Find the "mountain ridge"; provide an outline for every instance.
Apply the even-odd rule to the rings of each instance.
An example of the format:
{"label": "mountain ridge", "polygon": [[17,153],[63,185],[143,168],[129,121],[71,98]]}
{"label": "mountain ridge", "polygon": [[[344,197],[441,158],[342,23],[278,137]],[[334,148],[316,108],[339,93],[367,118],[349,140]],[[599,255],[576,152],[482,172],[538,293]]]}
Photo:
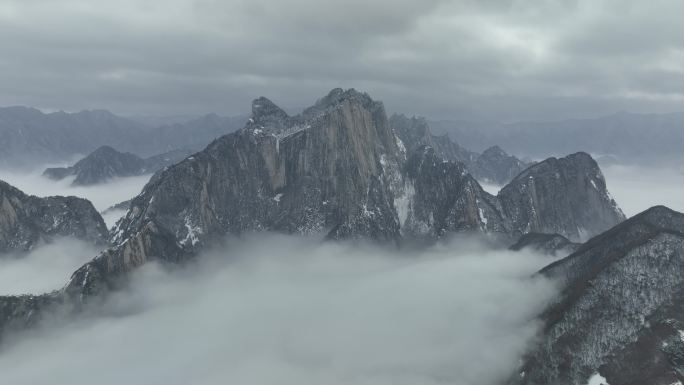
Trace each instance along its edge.
{"label": "mountain ridge", "polygon": [[506,153],[498,146],[493,146],[487,149],[481,154],[467,149],[451,139],[448,134],[434,135],[426,118],[414,117],[409,118],[402,114],[393,114],[389,119],[391,125],[396,134],[402,141],[410,152],[423,145],[427,145],[434,148],[437,153],[443,158],[450,161],[457,161],[465,164],[468,171],[480,181],[502,185],[506,184],[529,165]]}
{"label": "mountain ridge", "polygon": [[102,218],[89,201],[83,198],[54,196],[42,198],[26,194],[5,182],[0,180],[0,252],[25,252],[42,243],[47,242],[56,237],[64,237],[71,236],[97,244],[103,245],[107,243],[109,236],[106,226]]}
{"label": "mountain ridge", "polygon": [[195,150],[201,149],[212,140],[242,126],[244,118],[240,117],[226,118],[211,114],[200,117],[187,122],[151,127],[133,120],[115,115],[105,110],[87,110],[74,113],[68,113],[63,111],[46,113],[31,107],[16,106],[14,107],[0,107],[0,166],[30,168],[37,165],[54,162],[61,162],[76,155],[87,154],[104,145],[111,146],[125,152],[130,152],[144,156],[149,156],[178,148],[188,147]]}
{"label": "mountain ridge", "polygon": [[[545,327],[539,341],[530,351],[522,370],[526,375],[517,381],[523,384],[544,384],[550,381],[560,384],[580,383],[595,373],[601,373],[610,384],[624,385],[640,383],[671,384],[681,380],[681,366],[677,366],[677,354],[683,352],[677,325],[681,326],[683,300],[679,299],[684,292],[684,282],[677,273],[684,267],[684,215],[663,206],[655,206],[633,217],[584,243],[576,252],[542,269],[539,274],[552,278],[560,284],[561,295],[543,312]],[[668,350],[668,345],[679,350]]]}
{"label": "mountain ridge", "polygon": [[[462,163],[445,160],[429,145],[409,151],[392,129],[382,103],[356,90],[335,89],[299,114],[291,117],[265,97],[255,99],[252,105],[253,115],[242,129],[214,140],[204,149],[158,172],[130,203],[128,212],[116,225],[110,247],[74,272],[65,287],[53,295],[78,308],[95,296],[119,288],[129,272],[150,261],[177,264],[193,259],[204,250],[229,236],[268,231],[296,235],[311,235],[334,240],[362,239],[396,246],[414,239],[432,244],[452,234],[478,234],[507,243],[533,228],[525,221],[534,215],[512,216],[507,214],[517,202],[531,202],[527,206],[542,223],[575,208],[564,201],[557,208],[542,204],[547,194],[588,188],[597,175],[595,162],[577,161],[571,155],[563,164],[574,169],[574,178],[551,178],[541,185],[549,187],[537,190],[526,188],[512,189],[506,199],[486,193]],[[620,213],[617,209],[610,214],[594,209],[595,217],[576,215],[556,227],[558,231],[571,237],[580,225],[593,232],[589,222],[620,222]],[[594,198],[586,203],[611,207],[605,193],[605,183],[596,183]],[[541,163],[527,173],[543,182],[547,176],[545,163],[559,163],[556,158]],[[9,319],[24,310],[6,308]],[[8,301],[26,310],[27,302]]]}
{"label": "mountain ridge", "polygon": [[120,152],[107,145],[100,147],[71,166],[67,167],[49,168],[44,171],[42,175],[54,180],[60,180],[70,176],[75,176],[72,185],[81,186],[103,183],[112,178],[137,176],[158,171],[173,164],[189,155],[191,151],[183,150],[175,150],[149,157],[144,159],[134,154],[127,152]]}

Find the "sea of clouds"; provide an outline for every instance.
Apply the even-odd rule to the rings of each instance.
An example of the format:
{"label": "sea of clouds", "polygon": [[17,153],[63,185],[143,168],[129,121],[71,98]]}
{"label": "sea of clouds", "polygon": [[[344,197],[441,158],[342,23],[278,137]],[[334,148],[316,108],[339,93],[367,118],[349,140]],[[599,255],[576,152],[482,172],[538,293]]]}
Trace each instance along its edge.
{"label": "sea of clouds", "polygon": [[[535,318],[556,293],[554,284],[533,274],[552,260],[532,253],[494,249],[475,240],[460,238],[426,249],[402,250],[266,234],[228,240],[225,247],[208,251],[189,266],[170,270],[151,263],[133,273],[129,288],[113,295],[72,321],[49,318],[39,328],[7,337],[0,348],[0,371],[3,383],[16,384],[142,383],[147,384],[329,384],[396,385],[407,384],[486,384],[499,382],[514,372],[521,356],[540,326]],[[62,239],[22,255],[0,255],[0,294],[41,293],[60,288],[75,269],[100,251],[76,240]],[[602,167],[611,193],[629,217],[657,203],[684,211],[683,176],[677,169],[612,166]],[[72,187],[69,180],[54,182],[41,177],[39,172],[19,174],[0,171],[0,177],[32,195],[75,195],[89,198],[99,210],[137,195],[150,176],[118,179],[93,187]],[[486,186],[494,194],[499,186]]]}
{"label": "sea of clouds", "polygon": [[[0,179],[10,184],[28,194],[42,197],[58,195],[65,196],[77,196],[90,200],[98,211],[102,212],[116,204],[130,199],[139,194],[144,186],[150,180],[151,174],[138,176],[112,179],[105,183],[88,186],[72,186],[73,176],[57,181],[52,180],[41,175],[45,168],[56,165],[46,165],[30,171],[22,172],[11,170],[0,170]],[[125,214],[125,210],[110,210],[103,215],[106,225],[111,228],[117,220]]]}
{"label": "sea of clouds", "polygon": [[[402,252],[395,249],[342,243],[322,243],[302,238],[264,234],[228,242],[226,247],[208,252],[192,265],[172,271],[152,263],[134,272],[130,287],[91,309],[90,315],[70,322],[49,322],[39,328],[9,339],[0,353],[0,371],[3,382],[14,385],[48,383],[57,385],[91,383],[119,385],[125,383],[148,384],[330,384],[409,385],[419,384],[480,384],[497,382],[515,371],[518,359],[539,326],[534,318],[556,291],[552,282],[530,276],[550,260],[537,255],[491,249],[475,241],[460,239],[422,251]],[[42,274],[36,269],[36,280]]]}

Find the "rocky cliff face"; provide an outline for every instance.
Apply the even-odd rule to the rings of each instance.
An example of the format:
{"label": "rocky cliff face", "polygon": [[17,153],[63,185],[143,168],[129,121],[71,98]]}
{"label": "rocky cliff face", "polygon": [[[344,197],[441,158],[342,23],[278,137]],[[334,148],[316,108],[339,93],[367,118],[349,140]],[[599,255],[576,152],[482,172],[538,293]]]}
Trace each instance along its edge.
{"label": "rocky cliff face", "polygon": [[4,182],[0,181],[0,253],[12,251],[26,251],[40,243],[48,241],[56,237],[70,236],[96,243],[105,244],[108,238],[108,232],[103,220],[90,202],[84,199],[73,197],[53,197],[41,198],[27,195],[15,188]]}
{"label": "rocky cliff face", "polygon": [[[609,205],[604,183],[597,182],[597,170],[581,156],[547,160],[536,166],[540,171],[557,164],[573,169],[535,189],[518,187],[518,182],[501,196],[495,197],[485,192],[463,164],[443,159],[444,150],[426,145],[407,150],[390,125],[382,104],[357,91],[335,89],[301,114],[291,117],[266,98],[256,99],[252,105],[252,116],[243,129],[215,140],[206,149],[156,173],[140,194],[131,201],[126,216],[117,223],[110,248],[76,271],[63,289],[52,296],[77,307],[89,297],[116,288],[129,271],[151,260],[175,263],[186,261],[211,244],[225,239],[225,235],[264,231],[272,231],[290,234],[316,234],[329,239],[364,238],[395,245],[407,239],[434,241],[452,233],[476,233],[511,242],[517,235],[537,229],[529,224],[531,217],[562,234],[572,233],[587,221],[606,223],[612,218],[617,223],[621,216],[592,217],[592,212],[603,215],[602,207]],[[559,201],[560,208],[552,204],[559,191],[590,195],[586,203],[599,205],[552,226],[552,220],[572,208],[567,199]],[[33,300],[8,298],[0,318],[11,319],[35,304]],[[531,176],[544,180],[546,173],[530,170],[523,180]],[[586,175],[592,176],[597,192],[581,191],[581,187],[594,188]],[[588,233],[595,228],[585,225]]]}
{"label": "rocky cliff face", "polygon": [[90,291],[98,278],[115,276],[150,259],[176,260],[189,257],[202,247],[227,234],[237,234],[254,231],[275,231],[294,234],[323,234],[332,239],[360,237],[395,243],[400,240],[400,227],[392,193],[401,187],[401,165],[405,156],[390,128],[382,104],[355,90],[344,91],[336,89],[298,116],[291,117],[267,99],[259,98],[252,103],[252,117],[244,129],[216,140],[204,150],[167,169],[147,185],[142,193],[132,201],[130,211],[117,226],[114,242],[116,246],[80,270],[72,283]]}
{"label": "rocky cliff face", "polygon": [[608,192],[603,174],[594,160],[587,153],[576,153],[560,159],[551,158],[530,167],[517,176],[511,183],[501,189],[498,195],[505,216],[509,218],[513,224],[512,231],[520,235],[532,232],[558,234],[562,235],[573,241],[581,241],[610,228],[626,218]]}
{"label": "rocky cliff face", "polygon": [[[131,203],[128,213],[117,225],[113,241],[115,246],[75,273],[68,290],[94,292],[111,285],[115,277],[151,259],[174,261],[190,258],[199,250],[226,235],[257,231],[273,231],[291,234],[319,234],[332,239],[367,238],[380,242],[400,243],[402,239],[423,239],[432,241],[452,232],[475,232],[508,239],[536,228],[527,225],[528,218],[542,218],[547,224],[567,209],[565,200],[558,209],[545,194],[554,191],[570,191],[579,187],[564,185],[575,181],[569,177],[556,180],[553,190],[525,190],[516,195],[517,201],[505,195],[506,201],[486,193],[461,163],[446,161],[433,147],[423,146],[407,151],[390,126],[382,104],[357,91],[336,89],[299,115],[290,116],[266,98],[255,99],[252,106],[252,116],[243,130],[219,138],[203,150],[157,174]],[[573,217],[553,228],[562,234],[573,233],[576,228],[593,219],[589,212],[585,217]],[[596,175],[597,169],[585,169],[588,163],[569,158],[561,160],[564,166],[573,167],[576,173]],[[547,205],[528,205],[518,211],[513,210],[518,201],[526,203],[541,201]],[[615,224],[622,218],[614,214]],[[557,162],[554,158],[542,164]],[[605,189],[605,182],[596,185]],[[594,229],[587,225],[587,233]]]}
{"label": "rocky cliff face", "polygon": [[413,117],[409,118],[404,115],[398,114],[393,114],[389,119],[390,125],[396,134],[410,153],[422,146],[428,146],[434,148],[437,155],[446,160],[463,163],[467,165],[473,164],[479,155],[462,147],[457,143],[454,142],[446,135],[439,136],[433,135],[426,119],[419,117]]}
{"label": "rocky cliff face", "polygon": [[44,171],[43,175],[55,180],[60,180],[69,176],[75,176],[72,185],[91,185],[105,182],[111,178],[142,175],[146,173],[152,173],[177,162],[188,156],[190,152],[182,150],[177,150],[143,159],[131,153],[122,153],[108,146],[102,146],[70,167],[62,168],[49,168]]}
{"label": "rocky cliff face", "polygon": [[475,159],[474,163],[471,167],[474,176],[480,180],[491,183],[502,185],[508,183],[530,165],[520,160],[514,156],[509,155],[498,146],[494,146],[487,149]]}
{"label": "rocky cliff face", "polygon": [[438,155],[436,150],[426,145],[416,149],[406,164],[405,195],[395,201],[403,233],[405,237],[435,239],[449,233],[462,232],[478,232],[496,235],[502,235],[508,232],[509,225],[501,213],[501,208],[496,197],[488,194],[466,170],[464,164],[445,161]]}
{"label": "rocky cliff face", "polygon": [[514,381],[524,384],[582,384],[598,373],[611,385],[644,384],[663,385],[677,383],[683,379],[684,342],[681,336],[684,324],[684,279],[681,272],[684,267],[684,215],[661,206],[652,208],[593,238],[568,257],[545,268],[541,273],[558,281],[563,293],[549,308],[544,315],[546,326],[538,344],[530,353],[519,378]]}
{"label": "rocky cliff face", "polygon": [[390,124],[396,134],[402,141],[410,153],[423,145],[433,147],[436,154],[445,160],[463,163],[470,174],[480,181],[502,185],[506,184],[527,167],[529,166],[515,157],[507,154],[497,146],[487,149],[484,153],[480,154],[468,150],[451,140],[448,135],[437,136],[432,134],[428,123],[425,118],[409,117],[395,114],[390,117]]}
{"label": "rocky cliff face", "polygon": [[64,303],[63,299],[59,293],[55,292],[50,294],[38,295],[0,296],[0,343],[2,340],[5,332],[16,330],[21,330],[36,324],[40,318],[43,312],[53,307]]}

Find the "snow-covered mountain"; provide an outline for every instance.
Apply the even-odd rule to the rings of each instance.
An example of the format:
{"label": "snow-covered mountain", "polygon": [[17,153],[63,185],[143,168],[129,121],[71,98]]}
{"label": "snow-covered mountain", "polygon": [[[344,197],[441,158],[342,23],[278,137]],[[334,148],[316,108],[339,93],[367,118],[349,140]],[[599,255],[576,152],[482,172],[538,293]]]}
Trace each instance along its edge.
{"label": "snow-covered mountain", "polygon": [[[576,237],[580,228],[589,236],[623,220],[621,212],[610,198],[595,162],[587,154],[576,154],[561,160],[549,159],[528,170],[523,182],[537,177],[539,188],[526,188],[520,180],[496,197],[485,192],[461,164],[443,159],[430,147],[422,146],[409,153],[391,128],[382,104],[357,91],[335,89],[301,114],[290,116],[266,98],[255,99],[252,106],[252,117],[243,129],[220,138],[201,151],[159,173],[131,203],[128,213],[117,225],[112,247],[76,272],[69,291],[92,293],[107,288],[113,278],[151,259],[174,261],[190,258],[200,250],[227,235],[258,231],[272,231],[290,234],[320,234],[330,239],[363,238],[398,244],[411,239],[432,241],[454,233],[477,233],[510,241],[527,232],[551,229],[569,237]],[[548,168],[568,167],[561,178],[548,179]],[[561,192],[580,194],[576,199],[563,199],[553,206],[552,199]],[[563,213],[568,214],[557,225],[551,223]],[[582,199],[590,208],[575,206]]]}
{"label": "snow-covered mountain", "polygon": [[129,206],[127,214],[117,224],[109,248],[77,270],[62,290],[40,296],[0,297],[1,327],[23,327],[35,321],[47,305],[68,303],[75,309],[94,296],[119,288],[129,272],[150,261],[177,263],[187,261],[228,236],[265,231],[297,235],[318,235],[329,240],[362,239],[399,246],[414,240],[431,243],[454,234],[475,234],[510,244],[525,233],[551,231],[572,239],[596,234],[622,221],[624,217],[608,193],[600,169],[589,155],[580,152],[561,159],[549,158],[527,169],[496,196],[486,193],[462,162],[446,160],[435,147],[424,145],[409,149],[391,126],[383,105],[366,94],[353,90],[335,89],[300,114],[291,116],[264,97],[253,100],[251,117],[242,130],[222,136],[200,151],[156,174]]}
{"label": "snow-covered mountain", "polygon": [[635,216],[583,244],[575,253],[542,269],[541,274],[557,280],[562,293],[544,314],[545,328],[514,382],[524,384],[585,384],[592,376],[601,376],[609,385],[630,385],[634,384],[667,385],[678,383],[684,379],[684,341],[681,334],[684,329],[684,279],[681,273],[684,268],[684,215],[659,205]]}

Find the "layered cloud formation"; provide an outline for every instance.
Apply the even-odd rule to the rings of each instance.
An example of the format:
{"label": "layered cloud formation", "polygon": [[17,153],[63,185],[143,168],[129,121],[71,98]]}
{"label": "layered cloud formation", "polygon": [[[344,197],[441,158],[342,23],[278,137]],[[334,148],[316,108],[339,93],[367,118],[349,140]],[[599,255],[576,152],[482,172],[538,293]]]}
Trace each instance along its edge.
{"label": "layered cloud formation", "polygon": [[554,292],[552,283],[529,276],[549,260],[538,256],[490,250],[472,241],[462,239],[418,253],[406,253],[367,246],[316,242],[307,239],[262,235],[241,240],[231,240],[228,246],[206,254],[198,263],[172,272],[151,264],[134,273],[129,289],[115,295],[93,309],[89,316],[67,324],[51,323],[16,340],[9,339],[0,357],[2,380],[15,385],[45,383],[58,385],[97,382],[103,384],[141,383],[148,384],[352,384],[490,384],[514,372],[518,358],[537,329],[534,317]]}
{"label": "layered cloud formation", "polygon": [[620,110],[649,111],[679,110],[684,99],[684,35],[679,15],[684,14],[684,3],[676,0],[635,1],[549,0],[426,0],[331,1],[309,0],[145,0],[97,1],[85,0],[5,0],[0,6],[0,48],[4,54],[0,66],[0,105],[22,104],[51,109],[109,108],[121,114],[188,114],[212,111],[227,114],[247,113],[249,99],[265,94],[286,107],[304,106],[333,87],[358,87],[385,101],[391,110],[443,118],[531,119],[588,116]]}

